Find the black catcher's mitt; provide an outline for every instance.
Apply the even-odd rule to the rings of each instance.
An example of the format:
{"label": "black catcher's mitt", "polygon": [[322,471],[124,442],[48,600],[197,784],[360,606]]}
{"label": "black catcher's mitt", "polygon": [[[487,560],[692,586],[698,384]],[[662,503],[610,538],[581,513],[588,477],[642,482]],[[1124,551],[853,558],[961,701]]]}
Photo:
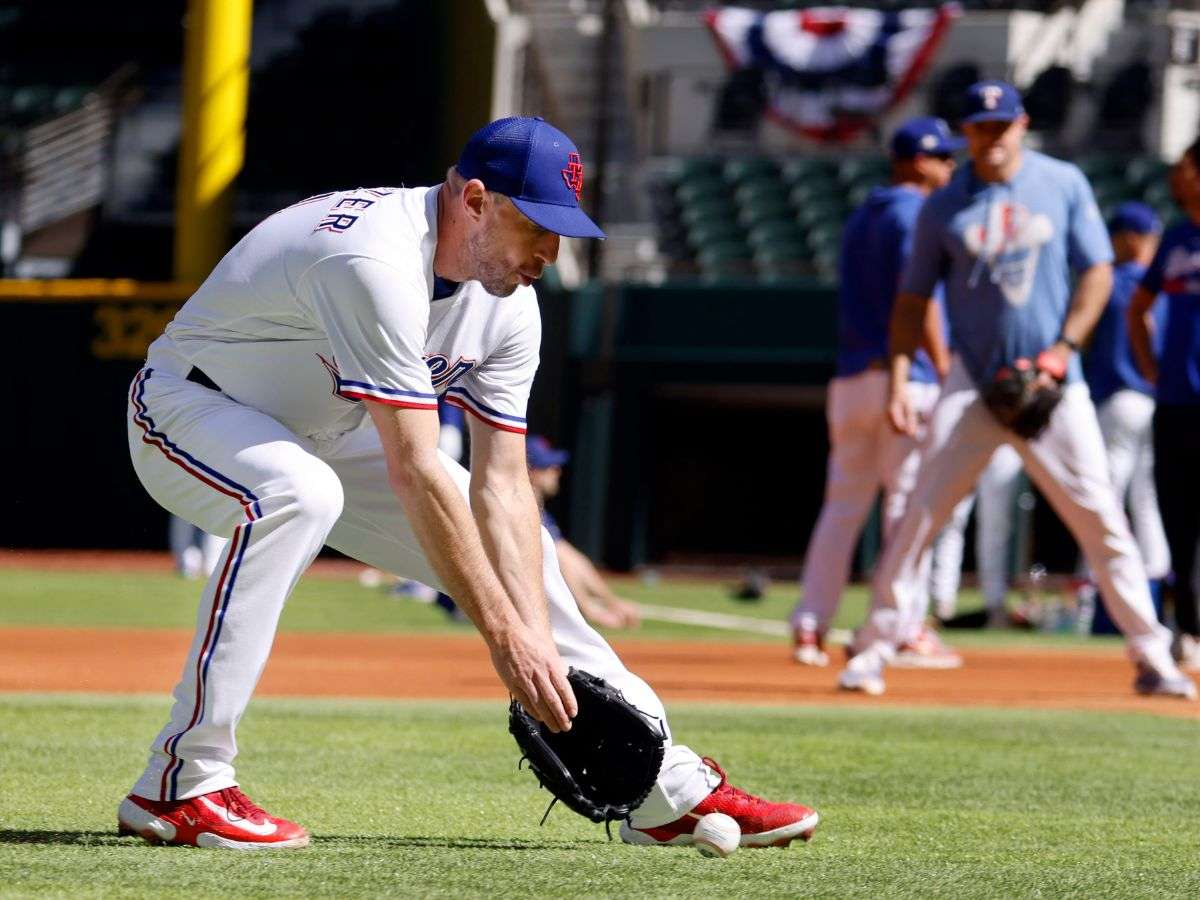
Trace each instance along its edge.
{"label": "black catcher's mitt", "polygon": [[[1065,372],[1056,357],[1043,352],[1035,362],[1024,358],[1018,359],[1010,366],[1006,366],[997,371],[993,381],[983,393],[983,398],[988,408],[1000,424],[1026,439],[1034,439],[1044,431],[1055,408],[1062,398],[1062,383]],[[1039,376],[1042,371],[1053,378],[1053,385],[1045,385]]]}
{"label": "black catcher's mitt", "polygon": [[626,819],[645,799],[658,776],[664,756],[665,732],[661,723],[652,720],[628,703],[619,691],[600,678],[573,668],[567,674],[579,707],[569,732],[554,733],[536,720],[515,700],[510,703],[509,728],[540,785],[554,795],[546,816],[557,800],[596,823]]}

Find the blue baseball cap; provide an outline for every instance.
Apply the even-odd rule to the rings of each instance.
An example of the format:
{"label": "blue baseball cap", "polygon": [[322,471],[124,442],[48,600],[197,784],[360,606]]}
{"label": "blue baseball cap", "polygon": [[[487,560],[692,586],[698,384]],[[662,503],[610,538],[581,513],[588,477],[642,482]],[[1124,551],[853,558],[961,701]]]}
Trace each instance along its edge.
{"label": "blue baseball cap", "polygon": [[986,80],[974,84],[968,87],[964,115],[961,122],[968,123],[988,121],[1012,121],[1025,114],[1021,95],[1014,86],[1001,80]]}
{"label": "blue baseball cap", "polygon": [[547,230],[563,236],[586,238],[605,238],[604,233],[579,207],[584,171],[577,147],[564,133],[538,117],[510,117],[497,120],[478,130],[466,143],[456,167],[462,178],[481,180],[486,188],[507,196],[526,217]]}
{"label": "blue baseball cap", "polygon": [[892,157],[899,159],[911,159],[920,154],[951,154],[960,150],[965,146],[965,141],[953,136],[947,123],[942,119],[934,117],[915,117],[907,120],[901,124],[893,134],[890,147]]}
{"label": "blue baseball cap", "polygon": [[1130,201],[1121,204],[1114,209],[1107,223],[1109,232],[1114,234],[1120,232],[1132,232],[1140,234],[1148,234],[1157,233],[1161,228],[1161,222],[1156,212],[1150,207],[1143,203],[1135,201]]}
{"label": "blue baseball cap", "polygon": [[570,453],[565,450],[554,448],[546,437],[539,435],[530,435],[526,441],[527,459],[529,469],[544,469],[563,465],[570,459]]}

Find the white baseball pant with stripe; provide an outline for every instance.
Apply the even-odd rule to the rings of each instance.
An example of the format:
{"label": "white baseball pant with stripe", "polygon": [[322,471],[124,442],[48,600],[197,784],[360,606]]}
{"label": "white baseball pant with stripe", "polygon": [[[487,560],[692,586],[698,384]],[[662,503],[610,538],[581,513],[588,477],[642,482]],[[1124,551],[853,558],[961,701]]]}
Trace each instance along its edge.
{"label": "white baseball pant with stripe", "polygon": [[898,435],[888,424],[886,413],[890,374],[882,370],[869,369],[853,376],[833,378],[828,387],[827,415],[830,443],[824,502],[807,549],[802,578],[802,597],[791,615],[792,625],[822,632],[828,629],[840,604],[849,575],[853,550],[880,489],[884,489],[882,536],[885,544],[903,515],[919,468],[919,447],[938,394],[937,384],[909,383],[920,425],[917,437]]}
{"label": "white baseball pant with stripe", "polygon": [[1127,639],[1130,655],[1162,670],[1174,668],[1169,656],[1169,632],[1157,622],[1142,561],[1110,482],[1103,441],[1086,385],[1081,382],[1068,386],[1045,432],[1033,442],[1021,439],[999,425],[984,404],[960,359],[955,358],[932,419],[917,483],[909,502],[909,510],[888,544],[873,581],[876,607],[858,636],[857,648],[885,662],[890,660],[899,641],[898,632],[921,601],[921,563],[923,555],[957,504],[970,490],[999,445],[1009,442],[1021,457],[1027,473],[1077,539],[1095,575],[1108,612]]}
{"label": "white baseball pant with stripe", "polygon": [[1127,389],[1116,392],[1097,407],[1097,416],[1105,444],[1113,486],[1119,502],[1127,503],[1131,526],[1144,560],[1147,576],[1152,579],[1165,578],[1171,567],[1170,552],[1159,510],[1154,478],[1152,427],[1155,404],[1152,398],[1137,391]]}
{"label": "white baseball pant with stripe", "polygon": [[[236,728],[268,658],[283,603],[324,543],[366,564],[440,588],[440,583],[389,485],[381,442],[369,418],[358,428],[327,440],[299,437],[270,416],[185,379],[176,362],[152,360],[131,385],[129,431],[132,461],[142,483],[160,505],[211,533],[228,537],[230,542],[202,594],[195,636],[174,699],[170,720],[152,745],[148,766],[132,793],[152,799],[183,799],[235,785]],[[544,576],[554,637],[564,662],[607,679],[641,710],[665,720],[663,706],[649,686],[627,670],[606,642],[584,621],[560,573],[551,539],[542,529]],[[654,827],[677,819],[715,789],[720,779],[687,746],[670,745],[655,789],[633,816],[635,827]],[[469,474],[443,454],[443,463],[466,497]]]}
{"label": "white baseball pant with stripe", "polygon": [[979,583],[988,610],[1003,609],[1009,581],[1009,547],[1014,528],[1014,499],[1022,466],[1020,457],[1011,446],[1004,444],[996,449],[980,477],[973,492],[957,504],[949,521],[936,538],[933,548],[930,593],[938,618],[945,620],[955,616],[965,541],[964,533],[973,507],[976,512],[976,561]]}

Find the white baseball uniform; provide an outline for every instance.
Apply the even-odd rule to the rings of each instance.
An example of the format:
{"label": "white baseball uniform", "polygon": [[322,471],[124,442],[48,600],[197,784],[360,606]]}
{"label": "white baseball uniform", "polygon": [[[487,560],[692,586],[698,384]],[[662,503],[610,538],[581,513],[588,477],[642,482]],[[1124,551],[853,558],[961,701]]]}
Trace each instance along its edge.
{"label": "white baseball uniform", "polygon": [[1013,505],[1022,466],[1019,455],[1006,443],[996,449],[975,486],[975,490],[957,504],[947,524],[938,535],[933,546],[930,595],[939,619],[950,619],[955,613],[960,582],[966,529],[972,509],[976,510],[976,560],[979,584],[988,610],[1003,609],[1009,581],[1009,548],[1014,526]]}
{"label": "white baseball uniform", "polygon": [[[169,722],[151,746],[149,764],[132,792],[151,799],[183,799],[234,785],[235,729],[267,659],[283,603],[318,551],[325,543],[368,565],[441,588],[441,584],[389,484],[381,441],[361,401],[365,398],[396,406],[434,410],[440,393],[489,426],[524,434],[527,397],[538,364],[540,321],[534,290],[522,287],[506,299],[490,296],[477,281],[453,286],[434,277],[438,188],[356,190],[315,196],[266,219],[231,250],[150,349],[147,364],[131,385],[129,435],[134,468],[150,494],[168,510],[230,541],[203,593],[198,623]],[[543,568],[553,634],[564,662],[608,679],[646,713],[664,718],[662,703],[583,619],[560,574],[553,546],[543,528]],[[635,827],[652,827],[675,820],[715,789],[720,778],[689,748],[670,745],[656,788],[632,817]],[[443,454],[445,467],[466,498],[469,474]],[[195,366],[222,390],[216,391],[186,378]]]}

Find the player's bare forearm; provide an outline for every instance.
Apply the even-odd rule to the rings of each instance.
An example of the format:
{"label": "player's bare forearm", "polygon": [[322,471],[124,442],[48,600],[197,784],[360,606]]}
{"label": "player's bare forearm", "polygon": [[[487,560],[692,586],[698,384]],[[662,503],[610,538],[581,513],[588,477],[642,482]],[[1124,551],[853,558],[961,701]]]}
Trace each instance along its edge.
{"label": "player's bare forearm", "polygon": [[[555,543],[560,565],[569,585],[577,598],[582,594],[603,603],[608,603],[615,598],[608,586],[589,558],[563,538]],[[568,570],[572,575],[567,577]]]}
{"label": "player's bare forearm", "polygon": [[1158,378],[1158,365],[1153,350],[1153,323],[1150,313],[1157,297],[1144,288],[1138,287],[1132,296],[1126,313],[1128,333],[1132,351],[1139,370],[1150,383],[1156,383]]}
{"label": "player's bare forearm", "polygon": [[[469,508],[438,458],[436,448],[438,424],[436,413],[420,418],[411,410],[398,411],[380,404],[368,403],[387,455],[390,484],[404,508],[421,545],[448,591],[485,637],[490,640],[511,628],[517,615],[487,557]],[[403,427],[398,424],[397,416],[407,414]]]}
{"label": "player's bare forearm", "polygon": [[524,436],[497,430],[472,421],[471,505],[485,551],[521,618],[529,627],[549,637],[550,633],[548,608],[544,584],[540,518],[526,463]]}
{"label": "player's bare forearm", "polygon": [[1112,267],[1107,262],[1089,267],[1080,274],[1076,286],[1062,329],[1062,337],[1077,345],[1081,345],[1088,339],[1104,311],[1112,291],[1113,280]]}

